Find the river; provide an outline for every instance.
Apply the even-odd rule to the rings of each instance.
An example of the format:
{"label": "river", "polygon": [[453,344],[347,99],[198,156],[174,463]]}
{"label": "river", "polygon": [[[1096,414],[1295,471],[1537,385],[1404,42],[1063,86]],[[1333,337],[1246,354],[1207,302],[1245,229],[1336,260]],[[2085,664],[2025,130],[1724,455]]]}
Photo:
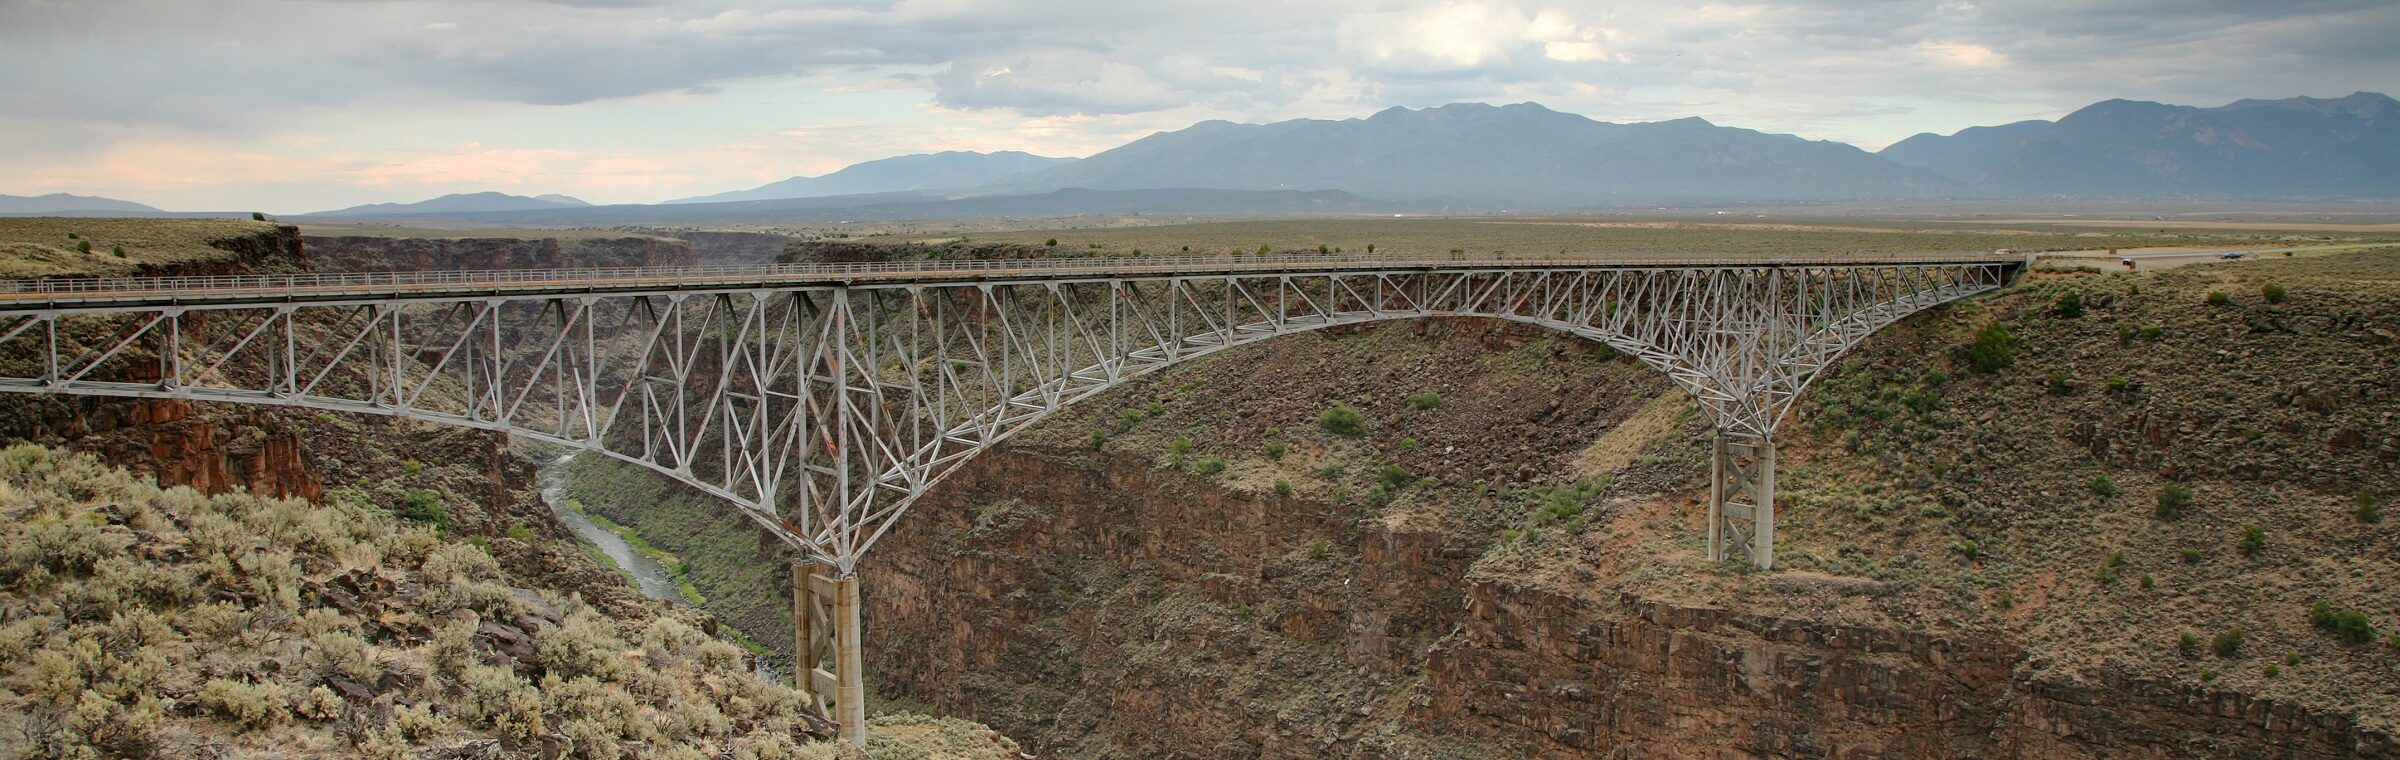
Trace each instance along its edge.
{"label": "river", "polygon": [[630,575],[638,588],[646,595],[680,604],[687,604],[670,573],[656,561],[636,550],[621,537],[591,518],[568,507],[564,495],[566,465],[572,462],[576,454],[568,452],[540,468],[541,496],[555,516],[587,542],[597,547],[619,569]]}
{"label": "river", "polygon": [[[566,470],[577,454],[571,452],[560,456],[539,468],[540,496],[555,516],[585,541],[597,547],[614,565],[632,578],[637,588],[646,595],[680,605],[689,605],[669,571],[656,561],[638,551],[622,537],[586,515],[569,508],[564,494]],[[771,657],[754,657],[753,670],[764,681],[783,683],[783,671],[773,666]]]}

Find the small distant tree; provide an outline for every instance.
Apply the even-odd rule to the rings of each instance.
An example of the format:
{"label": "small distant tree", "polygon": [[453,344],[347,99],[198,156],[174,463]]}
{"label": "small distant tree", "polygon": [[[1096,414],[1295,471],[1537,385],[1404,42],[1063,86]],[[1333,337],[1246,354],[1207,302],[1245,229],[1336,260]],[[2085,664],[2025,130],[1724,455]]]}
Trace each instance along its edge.
{"label": "small distant tree", "polygon": [[2234,626],[2218,634],[2212,641],[2211,647],[2213,652],[2220,658],[2231,659],[2239,656],[2246,641],[2246,634],[2240,626]]}
{"label": "small distant tree", "polygon": [[2349,643],[2360,644],[2374,640],[2376,633],[2374,627],[2365,614],[2356,609],[2332,607],[2321,601],[2314,604],[2309,615],[2313,625]]}
{"label": "small distant tree", "polygon": [[2078,291],[2070,291],[2059,298],[2056,303],[2055,312],[2058,316],[2066,318],[2077,318],[2083,316],[2086,312],[2082,294]]}
{"label": "small distant tree", "polygon": [[1045,247],[1049,247],[1054,248],[1058,246],[1059,242],[1056,238],[1050,238],[1045,241]]}
{"label": "small distant tree", "polygon": [[1366,248],[1366,252],[1371,254],[1376,252],[1377,244],[1369,243]]}
{"label": "small distant tree", "polygon": [[91,242],[87,239],[78,241],[77,248],[78,252],[87,254],[91,252],[92,248]]}
{"label": "small distant tree", "polygon": [[2156,496],[2156,513],[2159,518],[2169,520],[2178,519],[2189,510],[2195,500],[2194,492],[2190,487],[2179,483],[2170,483],[2161,487]]}
{"label": "small distant tree", "polygon": [[1330,247],[1325,244],[1320,244],[1317,248],[1318,253],[1323,254],[1327,254],[1331,253]]}
{"label": "small distant tree", "polygon": [[2005,324],[1994,321],[1979,330],[1974,341],[1969,347],[1967,356],[1971,365],[1977,372],[1994,373],[2013,364],[2013,336]]}
{"label": "small distant tree", "polygon": [[115,257],[123,258],[127,255],[125,250],[122,245],[112,246],[112,252]]}
{"label": "small distant tree", "polygon": [[2242,535],[2237,546],[2242,556],[2253,558],[2262,553],[2265,547],[2265,534],[2261,526],[2254,524],[2245,524],[2242,528]]}
{"label": "small distant tree", "polygon": [[1321,428],[1335,434],[1354,437],[1364,436],[1367,431],[1367,425],[1361,412],[1357,409],[1346,404],[1335,404],[1319,416],[1318,423]]}
{"label": "small distant tree", "polygon": [[2279,304],[2285,301],[2288,296],[2288,290],[2280,284],[2269,282],[2262,287],[2262,295],[2269,304]]}
{"label": "small distant tree", "polygon": [[1271,252],[1271,246],[1266,244],[1261,244],[1256,251],[1257,255],[1265,255]]}

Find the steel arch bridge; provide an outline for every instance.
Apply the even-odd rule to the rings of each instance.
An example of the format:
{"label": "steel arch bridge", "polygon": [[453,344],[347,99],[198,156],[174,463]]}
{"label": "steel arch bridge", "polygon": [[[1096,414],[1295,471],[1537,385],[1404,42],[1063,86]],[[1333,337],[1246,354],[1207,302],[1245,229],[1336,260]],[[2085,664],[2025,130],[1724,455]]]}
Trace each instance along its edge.
{"label": "steel arch bridge", "polygon": [[926,491],[969,458],[1070,403],[1183,360],[1290,333],[1381,320],[1470,315],[1533,324],[1599,341],[1666,373],[1711,415],[1717,430],[1710,500],[1710,556],[1772,567],[1776,422],[1817,374],[1868,334],[1917,310],[2001,287],[2025,271],[2030,257],[1976,254],[1745,258],[1564,256],[1248,256],[51,280],[0,284],[0,391],[235,402],[386,415],[503,432],[625,459],[720,497],[812,561],[795,566],[795,616],[801,630],[800,688],[834,704],[846,735],[861,728],[856,571],[862,557]]}

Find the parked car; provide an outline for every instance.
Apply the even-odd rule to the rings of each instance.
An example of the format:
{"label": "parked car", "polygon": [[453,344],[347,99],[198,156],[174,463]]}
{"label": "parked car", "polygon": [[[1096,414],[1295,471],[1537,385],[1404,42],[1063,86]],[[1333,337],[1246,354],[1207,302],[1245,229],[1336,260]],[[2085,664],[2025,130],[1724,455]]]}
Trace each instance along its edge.
{"label": "parked car", "polygon": [[2227,260],[2236,260],[2244,257],[2247,252],[2243,251],[2227,251],[2220,254],[2220,258]]}

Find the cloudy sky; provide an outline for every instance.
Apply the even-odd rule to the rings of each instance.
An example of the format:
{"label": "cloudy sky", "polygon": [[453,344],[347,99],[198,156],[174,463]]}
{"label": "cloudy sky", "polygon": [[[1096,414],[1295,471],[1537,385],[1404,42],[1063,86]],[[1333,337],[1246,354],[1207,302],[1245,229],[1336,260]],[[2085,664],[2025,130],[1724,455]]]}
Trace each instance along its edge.
{"label": "cloudy sky", "polygon": [[1719,123],[1879,147],[1917,132],[2058,116],[2096,100],[2119,97],[2212,106],[2240,98],[2400,91],[2400,4],[2389,0],[1851,1],[1718,2],[1126,0],[0,0],[0,194],[93,193],[179,210],[305,211],[489,189],[521,194],[566,193],[596,202],[645,202],[729,190],[910,151],[1015,149],[1050,155],[1084,155],[1204,119],[1353,118],[1390,106],[1530,101],[1612,122],[1700,116]]}

